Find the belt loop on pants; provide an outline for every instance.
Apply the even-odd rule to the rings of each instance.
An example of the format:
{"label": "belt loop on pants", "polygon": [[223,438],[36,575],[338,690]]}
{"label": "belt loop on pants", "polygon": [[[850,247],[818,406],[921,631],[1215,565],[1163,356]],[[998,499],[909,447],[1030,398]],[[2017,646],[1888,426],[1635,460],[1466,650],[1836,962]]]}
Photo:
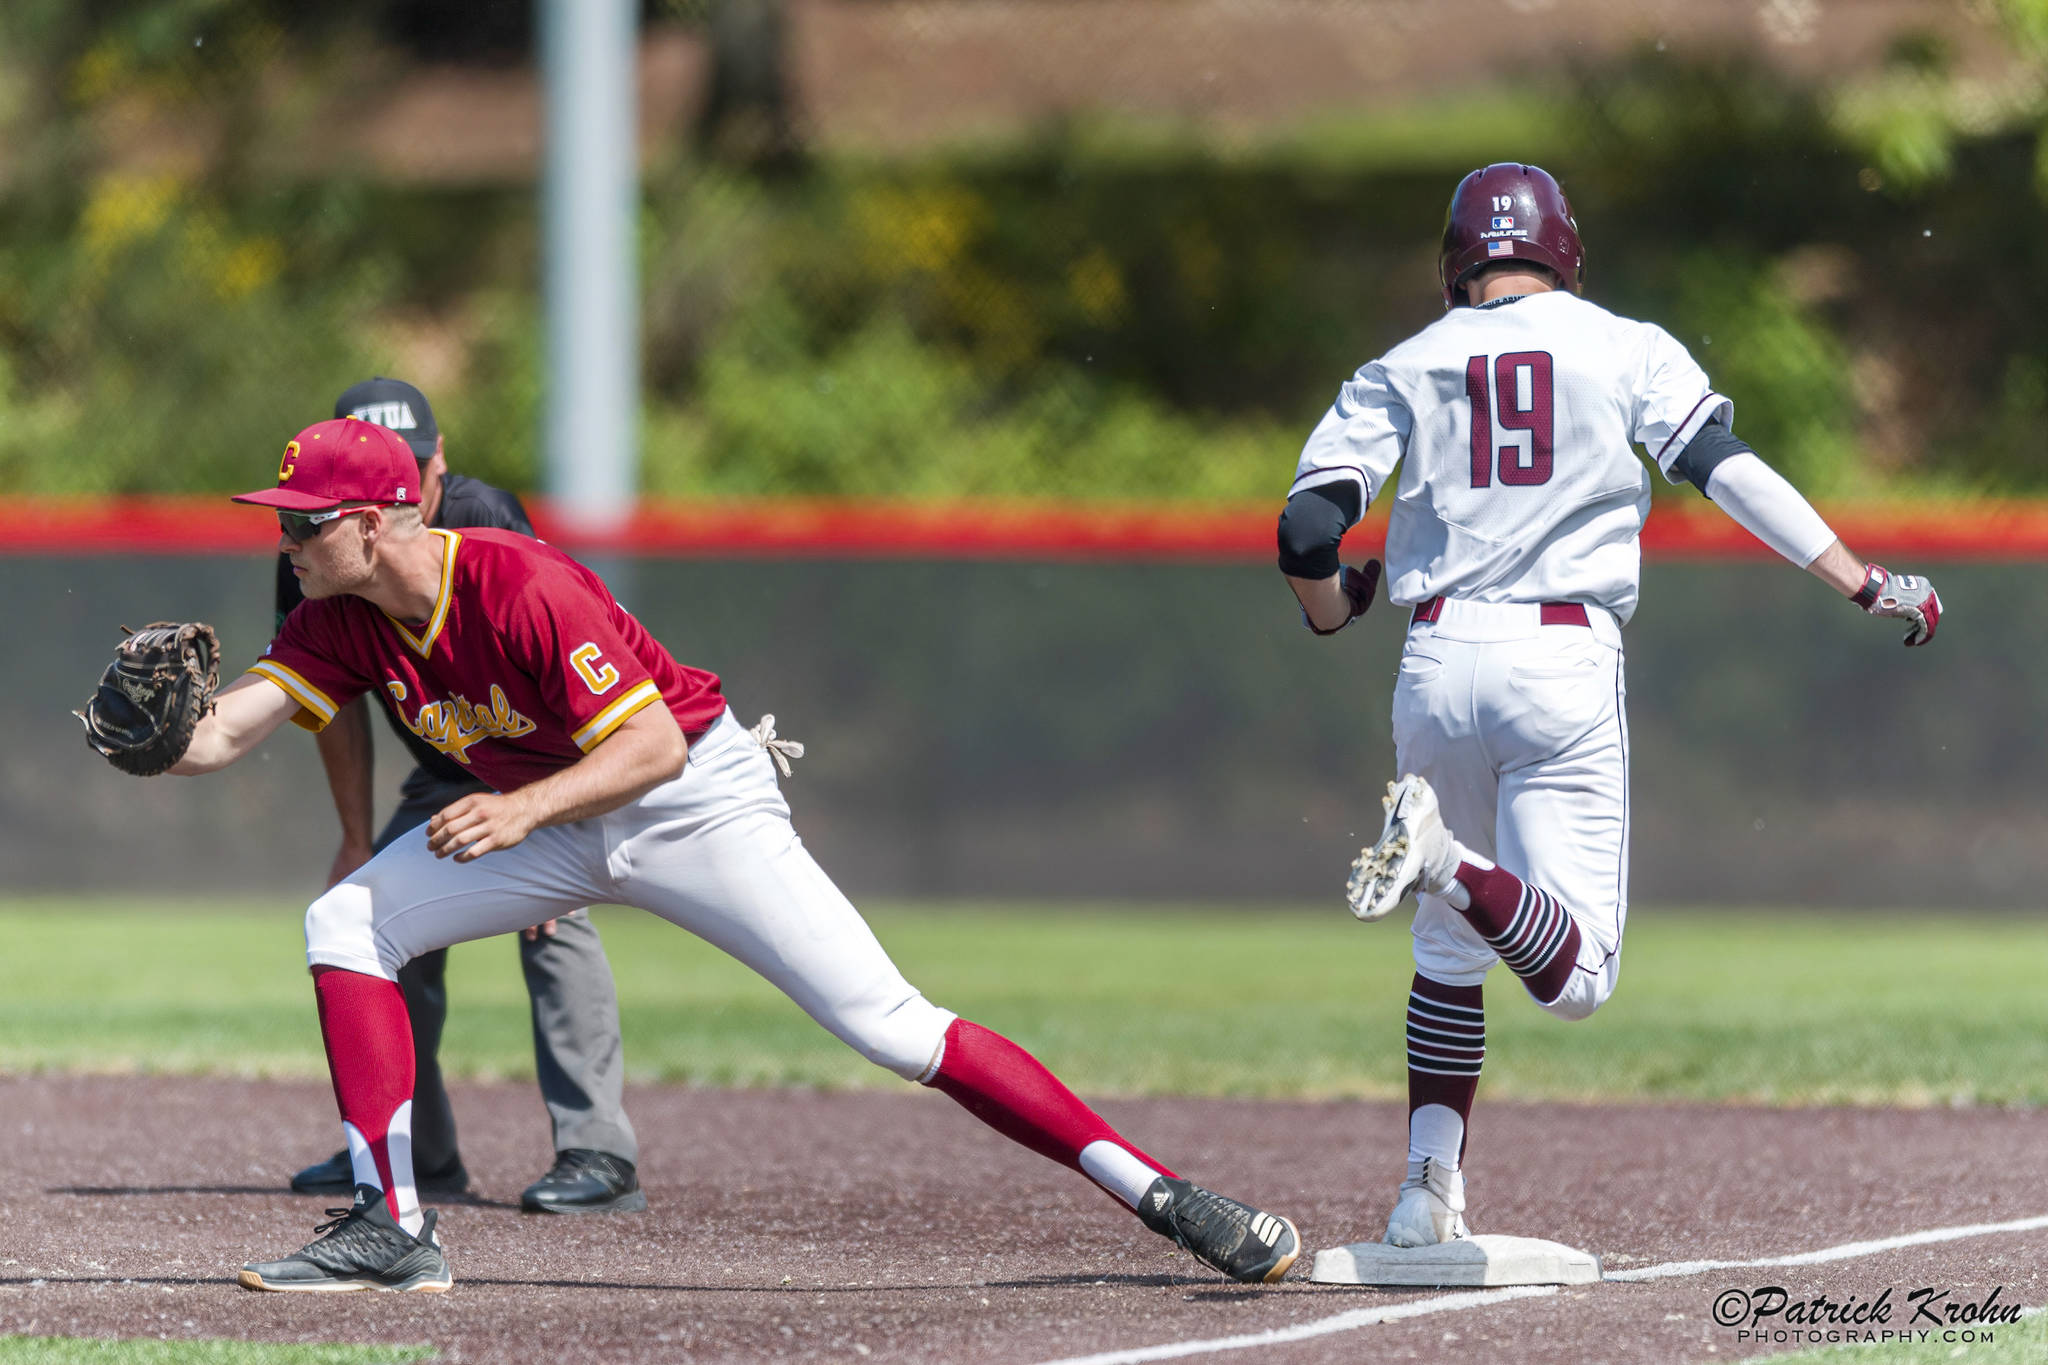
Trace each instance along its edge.
{"label": "belt loop on pants", "polygon": [[[1589,616],[1583,604],[1567,601],[1550,601],[1539,604],[1539,621],[1542,626],[1562,625],[1590,628]],[[1436,622],[1441,616],[1446,599],[1440,594],[1416,605],[1411,618],[1411,625]]]}

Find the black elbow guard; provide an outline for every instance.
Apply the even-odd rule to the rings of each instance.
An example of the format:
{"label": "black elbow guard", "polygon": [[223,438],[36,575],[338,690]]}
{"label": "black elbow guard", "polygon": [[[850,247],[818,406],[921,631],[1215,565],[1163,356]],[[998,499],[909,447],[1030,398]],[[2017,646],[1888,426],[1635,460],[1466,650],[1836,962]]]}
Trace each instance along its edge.
{"label": "black elbow guard", "polygon": [[1672,463],[1671,472],[1689,481],[1705,496],[1709,479],[1717,465],[1738,454],[1753,453],[1752,448],[1735,436],[1719,419],[1708,420]]}
{"label": "black elbow guard", "polygon": [[1360,492],[1356,484],[1347,481],[1305,489],[1290,498],[1278,521],[1278,567],[1288,576],[1307,579],[1325,579],[1339,571],[1339,547],[1344,533],[1362,513]]}

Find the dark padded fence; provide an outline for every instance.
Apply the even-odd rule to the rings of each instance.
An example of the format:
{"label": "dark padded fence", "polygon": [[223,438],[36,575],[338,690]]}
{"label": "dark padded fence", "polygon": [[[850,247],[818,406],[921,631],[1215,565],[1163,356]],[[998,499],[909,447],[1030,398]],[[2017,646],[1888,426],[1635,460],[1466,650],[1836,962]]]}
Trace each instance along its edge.
{"label": "dark padded fence", "polygon": [[[800,832],[841,884],[858,896],[1335,902],[1349,857],[1379,828],[1378,794],[1390,772],[1389,691],[1404,621],[1383,608],[1347,635],[1325,642],[1302,632],[1283,581],[1267,567],[894,561],[769,563],[644,560],[601,564],[623,598],[681,658],[719,670],[745,722],[768,710],[811,750],[787,788]],[[1627,633],[1633,755],[1635,900],[1654,903],[2039,909],[2048,861],[2048,728],[2041,716],[2048,651],[2048,590],[2034,565],[1931,566],[1951,609],[1933,649],[1902,650],[1894,624],[1871,622],[1786,565],[1657,563],[1646,570],[1643,608]],[[72,717],[126,623],[193,617],[215,621],[237,671],[268,638],[271,582],[266,557],[23,556],[0,559],[25,637],[0,663],[0,720],[9,739],[0,795],[0,891],[116,890],[165,884],[305,898],[332,856],[336,824],[310,737],[289,727],[238,768],[206,779],[124,779],[87,751]],[[379,722],[381,814],[390,806],[403,755]]]}

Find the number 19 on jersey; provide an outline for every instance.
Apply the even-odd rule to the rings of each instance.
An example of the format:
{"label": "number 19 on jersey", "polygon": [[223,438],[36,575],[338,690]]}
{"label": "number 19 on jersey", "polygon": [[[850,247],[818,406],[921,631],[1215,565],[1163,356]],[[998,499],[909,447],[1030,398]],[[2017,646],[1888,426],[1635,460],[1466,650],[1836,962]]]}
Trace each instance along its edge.
{"label": "number 19 on jersey", "polygon": [[[1471,403],[1471,482],[1473,488],[1486,488],[1493,484],[1496,462],[1500,484],[1511,486],[1545,485],[1552,477],[1554,458],[1554,397],[1552,356],[1544,351],[1510,352],[1493,359],[1483,355],[1471,356],[1466,365],[1466,390]],[[1530,432],[1526,464],[1519,441],[1495,448],[1494,436],[1496,421],[1501,430]]]}

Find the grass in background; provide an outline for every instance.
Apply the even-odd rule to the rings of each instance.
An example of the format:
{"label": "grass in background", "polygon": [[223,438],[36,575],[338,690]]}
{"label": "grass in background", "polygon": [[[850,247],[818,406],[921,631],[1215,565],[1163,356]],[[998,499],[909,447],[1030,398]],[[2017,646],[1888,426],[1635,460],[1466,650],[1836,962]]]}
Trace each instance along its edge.
{"label": "grass in background", "polygon": [[[2035,919],[1636,911],[1617,997],[1589,1021],[1568,1025],[1541,1014],[1503,970],[1491,977],[1487,1089],[1494,1097],[1898,1104],[2048,1104],[2048,994],[2039,989],[2039,963],[2048,960],[2048,925]],[[919,907],[874,912],[876,930],[909,977],[937,1002],[1018,1038],[1082,1091],[1291,1097],[1394,1096],[1404,1092],[1403,1012],[1411,968],[1404,924],[1358,925],[1339,912]],[[131,914],[101,900],[0,901],[0,1069],[324,1076],[295,907],[204,904]],[[694,938],[637,911],[598,912],[618,980],[632,1078],[726,1085],[896,1086],[901,1082],[853,1056],[764,983]],[[502,938],[453,950],[444,1066],[458,1076],[530,1076],[528,1009],[512,940]]]}
{"label": "grass in background", "polygon": [[0,1336],[0,1365],[406,1365],[435,1358],[436,1349],[428,1346],[397,1347],[312,1344],[287,1344],[225,1340],[104,1339],[95,1338]]}

